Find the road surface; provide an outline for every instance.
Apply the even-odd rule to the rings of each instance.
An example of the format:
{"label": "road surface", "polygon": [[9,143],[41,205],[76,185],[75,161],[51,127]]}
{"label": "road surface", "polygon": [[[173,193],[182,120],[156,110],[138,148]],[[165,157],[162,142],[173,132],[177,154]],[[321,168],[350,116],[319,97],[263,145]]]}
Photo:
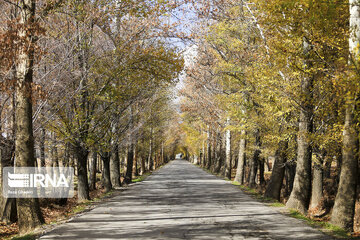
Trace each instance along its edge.
{"label": "road surface", "polygon": [[153,239],[211,239],[215,240],[228,239],[308,239],[320,240],[331,238],[306,225],[302,221],[282,215],[275,209],[258,202],[241,192],[239,188],[226,181],[222,180],[183,160],[175,160],[155,172],[144,181],[133,185],[116,197],[88,212],[66,223],[60,225],[50,232],[40,238],[43,239],[134,239],[138,240]]}

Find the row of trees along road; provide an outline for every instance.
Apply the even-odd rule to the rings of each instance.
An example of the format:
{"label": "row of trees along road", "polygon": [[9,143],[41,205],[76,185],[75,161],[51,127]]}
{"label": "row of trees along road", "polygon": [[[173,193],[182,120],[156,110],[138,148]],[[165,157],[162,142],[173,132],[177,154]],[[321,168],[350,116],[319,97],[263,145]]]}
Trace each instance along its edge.
{"label": "row of trees along road", "polygon": [[[172,89],[182,68],[183,60],[177,49],[167,44],[166,37],[171,34],[169,27],[163,20],[165,14],[178,6],[163,1],[65,0],[49,1],[43,0],[0,1],[0,134],[1,168],[8,166],[26,167],[33,166],[75,166],[77,181],[77,198],[80,203],[90,198],[89,191],[96,189],[96,172],[102,171],[102,184],[106,192],[124,183],[131,183],[133,175],[141,174],[158,167],[170,159],[174,152],[171,141],[166,136],[172,120],[175,115],[171,106],[173,95]],[[2,220],[8,222],[18,221],[20,232],[31,230],[44,222],[38,199],[8,199],[0,197],[0,215]],[[62,205],[66,204],[67,199],[59,199],[58,204]]]}
{"label": "row of trees along road", "polygon": [[[0,160],[1,168],[8,166],[75,166],[77,178],[77,200],[83,202],[90,198],[89,192],[96,188],[97,172],[102,171],[101,182],[105,192],[124,183],[131,183],[133,175],[157,168],[174,155],[178,146],[192,161],[241,184],[264,188],[264,196],[286,201],[286,206],[304,213],[329,216],[333,224],[349,230],[354,229],[358,179],[359,72],[360,6],[357,0],[340,0],[318,1],[303,0],[249,1],[214,0],[200,1],[184,0],[185,5],[195,11],[197,24],[193,24],[193,33],[186,38],[196,43],[190,50],[196,53],[192,63],[186,65],[186,76],[183,82],[180,120],[172,104],[173,88],[183,67],[183,60],[177,49],[168,44],[167,38],[181,36],[174,33],[179,29],[168,20],[168,13],[179,6],[169,1],[123,0],[0,0]],[[44,222],[39,199],[8,199],[0,197],[0,215],[3,221],[10,222],[18,221],[20,232],[27,232]],[[64,205],[68,199],[58,199],[58,205]],[[172,127],[181,122],[177,129]]]}
{"label": "row of trees along road", "polygon": [[[286,201],[286,206],[305,214],[329,216],[331,223],[351,231],[354,226],[355,204],[358,197],[357,186],[359,182],[358,168],[359,112],[358,104],[359,94],[359,75],[360,7],[358,0],[301,1],[283,0],[272,1],[260,0],[245,1],[212,0],[199,2],[194,0],[192,7],[197,13],[200,24],[194,27],[194,45],[191,51],[196,53],[192,63],[187,66],[181,105],[183,122],[181,127],[184,133],[182,141],[194,162],[228,178],[234,177],[237,182],[253,187],[263,186],[265,197]],[[266,174],[272,169],[271,176]]]}

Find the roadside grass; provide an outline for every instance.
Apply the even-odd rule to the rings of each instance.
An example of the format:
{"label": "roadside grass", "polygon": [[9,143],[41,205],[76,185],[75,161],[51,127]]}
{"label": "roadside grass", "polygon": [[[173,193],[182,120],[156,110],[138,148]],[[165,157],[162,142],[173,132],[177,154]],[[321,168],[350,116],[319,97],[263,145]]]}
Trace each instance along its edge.
{"label": "roadside grass", "polygon": [[347,231],[341,228],[324,221],[319,221],[309,218],[305,216],[299,212],[293,209],[289,209],[289,216],[293,217],[294,218],[302,220],[312,227],[319,228],[325,233],[329,234],[335,237],[343,239],[357,239],[359,238],[353,237],[351,237],[351,234]]}
{"label": "roadside grass", "polygon": [[37,238],[37,234],[31,233],[26,235],[18,237],[13,237],[12,240],[35,240]]}
{"label": "roadside grass", "polygon": [[74,208],[72,210],[70,214],[69,215],[77,214],[82,212],[85,211],[87,206],[90,205],[91,201],[86,202],[82,203],[81,203]]}
{"label": "roadside grass", "polygon": [[146,173],[133,179],[132,180],[133,183],[144,181],[151,173]]}
{"label": "roadside grass", "polygon": [[274,207],[285,207],[285,204],[278,202],[272,202],[274,203],[270,203],[269,206]]}

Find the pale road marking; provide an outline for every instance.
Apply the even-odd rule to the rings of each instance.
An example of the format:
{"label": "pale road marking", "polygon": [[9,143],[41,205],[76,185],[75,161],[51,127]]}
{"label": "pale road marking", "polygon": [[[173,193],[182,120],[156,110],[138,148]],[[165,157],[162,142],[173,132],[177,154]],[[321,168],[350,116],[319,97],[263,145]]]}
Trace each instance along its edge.
{"label": "pale road marking", "polygon": [[304,222],[281,214],[272,208],[254,200],[240,191],[238,187],[234,186],[229,182],[222,180],[183,160],[176,160],[171,162],[140,183],[134,185],[108,202],[64,224],[60,225],[50,232],[40,238],[43,239],[129,239],[143,240],[148,239],[206,239],[210,240],[231,239],[281,239],[288,240],[293,239],[312,240],[332,239],[319,231],[308,226]]}

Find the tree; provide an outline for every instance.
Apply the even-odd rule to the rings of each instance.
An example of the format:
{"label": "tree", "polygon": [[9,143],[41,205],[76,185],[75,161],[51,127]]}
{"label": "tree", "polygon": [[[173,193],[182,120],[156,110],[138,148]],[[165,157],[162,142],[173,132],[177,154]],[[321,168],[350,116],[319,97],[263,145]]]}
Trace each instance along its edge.
{"label": "tree", "polygon": [[[345,111],[345,122],[343,134],[342,160],[339,185],[331,217],[331,223],[348,230],[352,230],[354,220],[358,175],[358,154],[359,150],[358,143],[359,139],[358,130],[356,126],[357,122],[354,116],[357,109],[356,106],[356,98],[354,95],[358,93],[351,88],[348,88]],[[357,0],[349,0],[350,14],[350,27],[349,46],[350,58],[349,63],[354,67],[358,66],[359,52],[358,48],[360,41],[360,7]],[[350,74],[349,85],[352,86],[353,75]]]}
{"label": "tree", "polygon": [[[226,153],[225,170],[224,177],[230,180],[231,180],[231,168],[232,170],[231,161],[231,133],[229,129],[226,130],[226,135],[225,139],[226,143]],[[230,118],[227,118],[226,123],[226,125],[229,125],[230,123]]]}
{"label": "tree", "polygon": [[238,160],[236,174],[234,181],[235,181],[241,184],[242,186],[244,183],[245,171],[246,157],[245,153],[246,143],[246,138],[245,140],[246,135],[246,131],[242,129],[241,134],[241,138],[239,142],[239,147]]}
{"label": "tree", "polygon": [[264,194],[264,197],[276,199],[276,200],[280,201],[280,195],[285,173],[285,166],[287,159],[286,153],[288,146],[288,142],[286,141],[281,141],[277,150],[275,154],[275,159],[271,176],[270,181],[267,186],[266,190]]}
{"label": "tree", "polygon": [[[301,107],[299,121],[298,145],[296,174],[295,176],[293,189],[286,205],[288,208],[292,208],[306,214],[309,205],[311,194],[311,180],[312,148],[310,142],[310,136],[313,130],[313,93],[312,95],[313,88],[314,76],[308,76],[305,72],[301,85],[302,102],[300,104]],[[303,49],[305,57],[304,65],[305,71],[312,67],[311,59],[311,54],[312,48],[308,39],[304,36],[303,43]]]}
{"label": "tree", "polygon": [[[22,47],[19,51],[17,58],[16,71],[16,106],[15,110],[16,122],[15,160],[16,158],[15,167],[31,167],[35,166],[34,145],[32,118],[32,93],[33,71],[35,53],[35,49],[36,25],[36,18],[35,14],[36,0],[25,0],[21,2],[20,18],[19,22],[21,26],[18,31],[18,36],[22,39],[23,43]],[[20,232],[26,232],[44,223],[44,219],[40,210],[39,202],[37,198],[17,198],[17,204],[18,220]]]}

